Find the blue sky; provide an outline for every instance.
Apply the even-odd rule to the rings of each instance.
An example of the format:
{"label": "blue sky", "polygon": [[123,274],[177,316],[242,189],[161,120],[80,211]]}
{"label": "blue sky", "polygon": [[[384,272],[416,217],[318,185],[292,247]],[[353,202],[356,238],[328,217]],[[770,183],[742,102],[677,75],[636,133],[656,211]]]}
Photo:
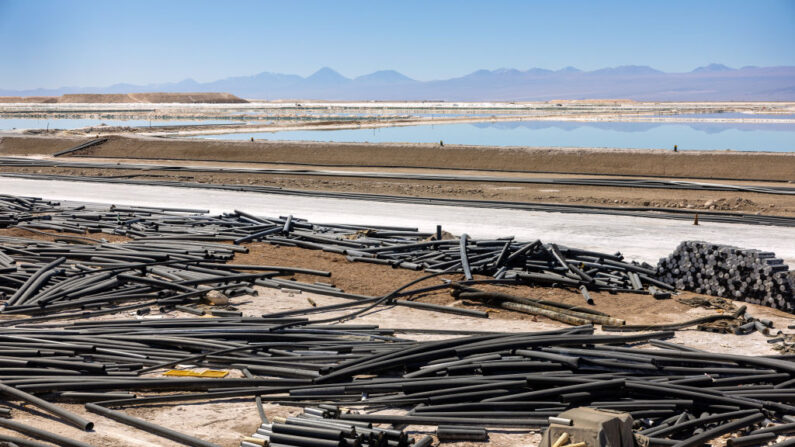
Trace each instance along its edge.
{"label": "blue sky", "polygon": [[428,80],[460,76],[478,69],[517,68],[522,70],[534,67],[557,69],[570,65],[587,70],[620,65],[648,65],[667,72],[683,72],[714,61],[736,67],[749,66],[795,65],[795,0],[721,1],[418,1],[178,1],[0,0],[0,89],[51,88],[65,86],[102,86],[123,82],[140,84],[178,81],[189,77],[202,82],[265,71],[308,75],[326,65],[351,78],[382,69],[395,69],[415,79]]}

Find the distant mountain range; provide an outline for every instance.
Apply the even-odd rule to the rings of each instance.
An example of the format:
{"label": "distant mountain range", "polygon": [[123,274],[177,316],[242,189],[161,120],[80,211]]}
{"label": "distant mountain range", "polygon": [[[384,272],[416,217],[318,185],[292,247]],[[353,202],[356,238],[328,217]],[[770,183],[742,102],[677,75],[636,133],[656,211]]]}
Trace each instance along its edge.
{"label": "distant mountain range", "polygon": [[666,73],[647,66],[630,65],[586,71],[570,67],[555,71],[537,68],[522,71],[515,69],[479,70],[464,76],[445,80],[423,81],[414,80],[394,70],[384,70],[350,79],[326,66],[306,78],[296,75],[265,72],[250,76],[232,77],[211,82],[201,83],[188,79],[175,83],[141,85],[117,84],[107,87],[70,87],[17,91],[0,89],[0,96],[54,96],[77,93],[201,92],[227,92],[247,99],[388,100],[499,101],[532,101],[562,99],[628,99],[650,101],[795,101],[795,66],[763,67],[748,66],[736,69],[719,64],[710,64],[686,73]]}

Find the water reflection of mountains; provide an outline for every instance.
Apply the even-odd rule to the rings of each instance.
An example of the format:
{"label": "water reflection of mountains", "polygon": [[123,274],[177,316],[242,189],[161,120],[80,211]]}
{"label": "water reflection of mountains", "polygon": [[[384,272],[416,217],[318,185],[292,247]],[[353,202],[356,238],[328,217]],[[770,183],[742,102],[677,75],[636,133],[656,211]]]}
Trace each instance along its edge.
{"label": "water reflection of mountains", "polygon": [[649,131],[660,127],[685,126],[697,131],[709,134],[717,134],[728,130],[751,131],[778,131],[791,132],[795,131],[795,125],[790,124],[730,123],[670,123],[648,122],[584,122],[562,121],[518,121],[514,122],[492,122],[472,123],[475,127],[483,129],[492,128],[505,130],[526,129],[534,130],[555,129],[566,131],[572,131],[582,128],[590,128],[629,133],[640,133]]}

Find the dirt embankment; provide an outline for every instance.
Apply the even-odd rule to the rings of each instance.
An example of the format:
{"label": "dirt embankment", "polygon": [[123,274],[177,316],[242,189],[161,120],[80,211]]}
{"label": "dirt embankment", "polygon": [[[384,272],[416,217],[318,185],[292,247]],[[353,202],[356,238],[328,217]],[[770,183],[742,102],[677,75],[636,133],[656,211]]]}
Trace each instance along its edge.
{"label": "dirt embankment", "polygon": [[58,97],[46,96],[5,96],[7,97],[0,96],[0,103],[34,103],[49,104],[58,102]]}
{"label": "dirt embankment", "polygon": [[191,103],[208,103],[212,104],[229,103],[247,103],[248,101],[228,93],[205,92],[185,93],[174,93],[153,92],[147,93],[105,94],[65,94],[58,97],[37,96],[31,97],[0,97],[0,103]]}
{"label": "dirt embankment", "polygon": [[[423,144],[296,142],[263,141],[249,142],[212,141],[195,139],[169,140],[153,138],[111,137],[110,141],[72,155],[96,157],[277,163],[307,164],[320,166],[403,167],[590,174],[602,174],[715,179],[795,181],[795,154],[789,153],[711,151],[697,151],[675,152],[658,150],[641,150],[501,147]],[[82,143],[86,139],[59,137],[4,137],[0,143],[0,154],[7,155],[49,154]]]}

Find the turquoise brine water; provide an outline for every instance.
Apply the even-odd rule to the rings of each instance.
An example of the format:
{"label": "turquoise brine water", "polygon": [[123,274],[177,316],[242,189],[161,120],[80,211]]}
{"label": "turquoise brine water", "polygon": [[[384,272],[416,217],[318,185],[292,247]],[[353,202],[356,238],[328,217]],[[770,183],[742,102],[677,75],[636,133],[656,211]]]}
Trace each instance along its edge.
{"label": "turquoise brine water", "polygon": [[250,138],[272,140],[347,142],[361,142],[436,143],[497,146],[578,147],[632,148],[649,149],[672,149],[675,144],[682,150],[721,150],[795,152],[795,124],[677,123],[607,122],[535,121],[516,122],[502,122],[423,125],[366,129],[316,130],[246,133],[240,133],[204,136],[202,138],[246,140]]}

